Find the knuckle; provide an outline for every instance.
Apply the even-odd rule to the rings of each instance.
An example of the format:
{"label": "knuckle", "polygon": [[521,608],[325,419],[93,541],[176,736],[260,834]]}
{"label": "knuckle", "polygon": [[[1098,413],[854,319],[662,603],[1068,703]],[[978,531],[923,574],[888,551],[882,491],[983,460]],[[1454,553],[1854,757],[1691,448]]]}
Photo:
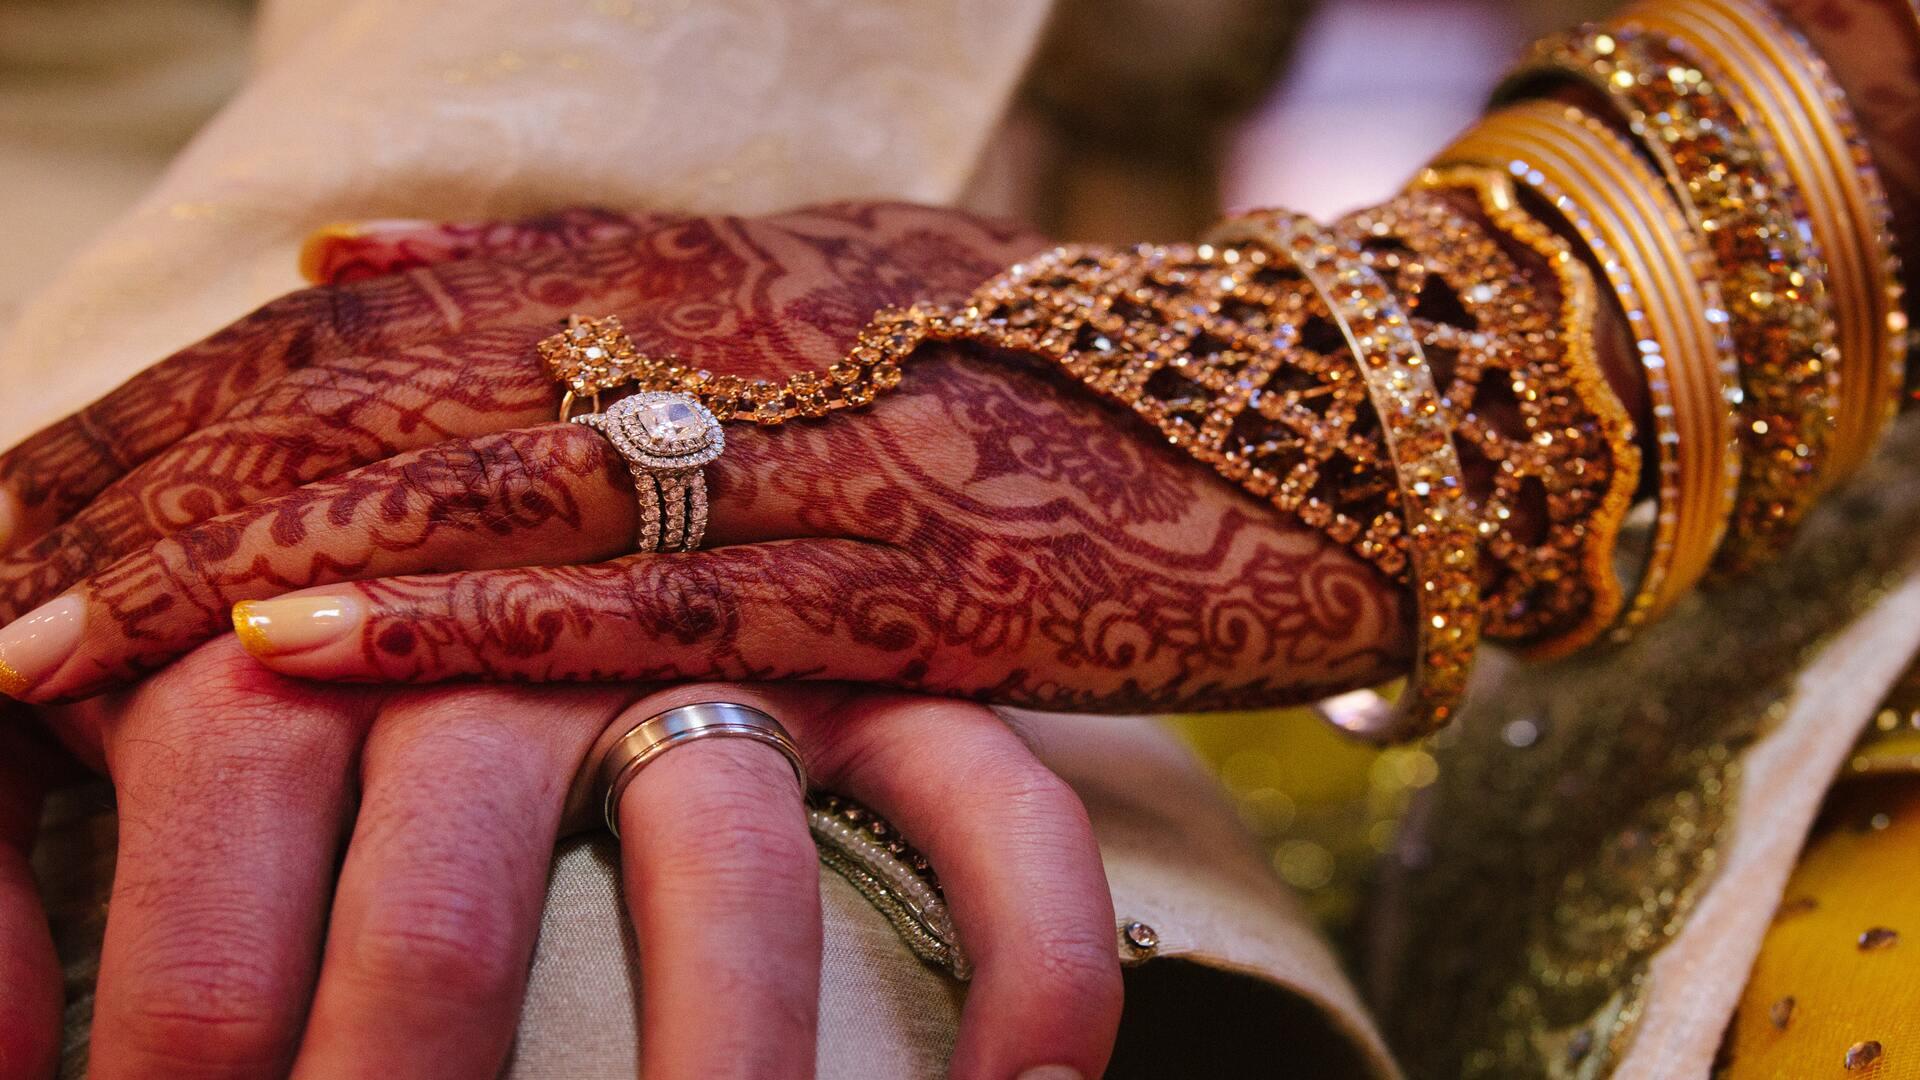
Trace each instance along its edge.
{"label": "knuckle", "polygon": [[152,782],[169,793],[193,788],[202,780],[218,780],[205,791],[238,795],[264,788],[306,791],[327,773],[316,764],[340,759],[354,732],[352,698],[327,688],[305,686],[264,669],[229,637],[210,642],[149,679],[117,721],[110,751],[116,782]]}
{"label": "knuckle", "polygon": [[382,900],[351,946],[353,978],[359,983],[385,990],[473,1005],[495,1002],[518,993],[526,977],[522,943],[506,904],[482,881],[412,886],[403,893]]}
{"label": "knuckle", "polygon": [[426,505],[428,512],[451,523],[497,531],[505,527],[525,505],[546,498],[543,494],[556,467],[519,433],[506,433],[432,447],[399,466],[400,488]]}
{"label": "knuckle", "polygon": [[1075,1002],[1089,1014],[1112,1010],[1117,1012],[1123,993],[1122,974],[1114,943],[1109,937],[1110,927],[1100,926],[1080,934],[1061,928],[1039,933],[1028,939],[1027,950],[1019,960],[1024,967],[1023,982],[1038,999]]}
{"label": "knuckle", "polygon": [[116,1029],[131,1047],[177,1062],[237,1065],[277,1061],[289,1050],[295,1018],[285,1004],[290,995],[271,969],[257,958],[272,954],[266,943],[248,943],[223,934],[187,933],[149,951],[133,982],[132,998],[112,1014]]}
{"label": "knuckle", "polygon": [[695,893],[732,908],[755,907],[768,902],[788,903],[797,897],[817,891],[816,850],[797,812],[785,815],[768,802],[763,791],[716,783],[712,787],[685,795],[678,816],[683,820],[701,822],[699,829],[665,828],[652,835],[654,873],[648,875],[663,887]]}

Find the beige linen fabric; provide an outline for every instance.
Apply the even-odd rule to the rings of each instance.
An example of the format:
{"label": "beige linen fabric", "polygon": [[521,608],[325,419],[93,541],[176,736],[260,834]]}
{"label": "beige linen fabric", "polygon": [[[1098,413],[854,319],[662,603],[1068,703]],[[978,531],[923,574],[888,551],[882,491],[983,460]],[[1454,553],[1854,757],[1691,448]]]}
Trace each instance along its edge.
{"label": "beige linen fabric", "polygon": [[[867,196],[947,201],[961,191],[1046,17],[1047,0],[358,0],[279,0],[263,9],[250,80],[141,201],[23,307],[0,348],[0,375],[9,389],[0,438],[5,445],[296,283],[294,251],[309,229],[340,218],[499,216],[579,203],[748,213],[819,199]],[[1089,803],[1122,915],[1151,922],[1166,941],[1161,953],[1245,977],[1218,1007],[1280,1005],[1248,1025],[1247,1046],[1319,1043],[1340,1077],[1393,1074],[1382,1047],[1330,952],[1248,842],[1208,776],[1168,731],[1144,720],[1033,719],[1033,732]],[[626,1075],[634,1058],[633,953],[606,841],[570,843],[558,854],[512,1076],[569,1078]],[[938,1076],[964,992],[919,962],[850,887],[828,875],[822,885],[827,921],[820,1060],[823,1077]],[[38,858],[70,986],[66,1073],[80,1076],[113,853],[113,819],[96,788],[57,801]],[[179,64],[208,61],[186,49]],[[1270,1073],[1274,1053],[1251,1066]]]}
{"label": "beige linen fabric", "polygon": [[[1331,953],[1235,825],[1211,778],[1167,729],[1149,720],[1014,714],[1013,719],[1051,767],[1078,791],[1092,815],[1121,921],[1142,920],[1160,932],[1162,960],[1185,959],[1281,984],[1319,1011],[1311,1023],[1328,1025],[1353,1044],[1352,1065],[1375,1077],[1395,1076],[1386,1052]],[[638,1047],[633,979],[641,962],[621,906],[616,855],[610,839],[568,844],[556,862],[514,1058],[506,1075],[521,1080],[632,1075]],[[822,874],[822,899],[828,928],[823,959],[819,1075],[828,1078],[931,1078],[943,1075],[964,995],[961,987],[917,959],[859,894],[833,874]],[[1297,1065],[1295,1075],[1360,1080],[1354,1073],[1327,1074]],[[1265,1075],[1281,1063],[1268,1060],[1246,1075]],[[1136,1075],[1166,1075],[1122,1060]],[[1302,1042],[1320,1033],[1295,1031]]]}
{"label": "beige linen fabric", "polygon": [[449,0],[282,0],[265,5],[260,55],[246,88],[189,146],[155,188],[24,308],[0,350],[0,383],[9,387],[9,408],[0,414],[0,445],[10,445],[48,419],[84,404],[159,358],[298,284],[293,254],[305,233],[332,220],[513,215],[568,204],[752,213],[825,199],[881,196],[943,203],[959,193],[1023,68],[1047,14],[1048,0]]}

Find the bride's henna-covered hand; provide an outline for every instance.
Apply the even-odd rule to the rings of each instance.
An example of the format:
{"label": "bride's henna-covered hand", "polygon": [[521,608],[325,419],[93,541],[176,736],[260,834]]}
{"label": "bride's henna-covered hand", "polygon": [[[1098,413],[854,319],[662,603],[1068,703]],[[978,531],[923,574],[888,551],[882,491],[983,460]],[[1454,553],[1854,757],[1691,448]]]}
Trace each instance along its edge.
{"label": "bride's henna-covered hand", "polygon": [[[465,673],[514,678],[847,677],[1052,706],[1233,705],[1292,698],[1380,677],[1400,650],[1401,612],[1387,586],[1350,556],[1207,474],[1117,411],[1015,359],[930,349],[900,388],[866,411],[772,430],[736,425],[714,475],[715,551],[535,572],[373,582],[352,591],[365,619],[333,647],[275,658],[290,671],[378,678],[437,679]],[[38,701],[86,693],[160,663],[225,628],[228,604],[327,582],[511,565],[592,562],[631,548],[635,503],[623,464],[594,432],[552,425],[448,443],[388,460],[188,527],[82,582],[64,598],[71,651],[34,671],[22,695]],[[954,295],[1011,257],[1019,242],[985,243],[981,227],[953,214],[890,207],[867,215],[919,215],[920,230],[879,248],[859,232],[795,246],[791,225],[778,234],[790,252],[741,276],[753,282],[707,310],[704,333],[683,329],[643,301],[620,309],[643,347],[674,349],[714,368],[769,375],[831,363],[874,308],[918,295]],[[555,396],[532,357],[530,331],[475,366],[535,403],[495,428],[549,417]],[[475,343],[424,343],[393,362],[452,372]],[[285,609],[254,640],[285,643]],[[380,410],[378,375],[365,379],[368,409]],[[737,238],[781,225],[728,223]],[[288,398],[322,396],[302,384]],[[756,245],[765,261],[781,245]]]}
{"label": "bride's henna-covered hand", "polygon": [[[656,223],[652,218],[581,209],[515,223],[518,249],[547,252],[542,258],[514,260],[515,252],[493,241],[500,258],[429,267],[421,257],[411,261],[416,272],[289,294],[146,370],[90,406],[42,430],[0,457],[0,552],[35,544],[26,555],[43,562],[63,549],[113,544],[117,531],[138,522],[164,527],[174,502],[184,509],[223,494],[201,492],[207,478],[225,473],[230,481],[243,481],[298,467],[294,459],[313,459],[304,475],[320,475],[330,444],[317,446],[320,433],[296,422],[313,412],[297,399],[303,389],[334,392],[341,437],[352,434],[361,421],[342,407],[363,383],[353,375],[386,354],[404,354],[409,345],[545,318],[574,300],[625,299],[648,283],[630,272],[640,253],[623,265],[555,258],[554,251],[630,240]],[[87,514],[80,512],[129,472],[140,478]],[[432,433],[437,417],[430,413],[400,417],[399,422]],[[236,439],[253,424],[262,437],[243,451]],[[17,598],[20,588],[10,582],[0,598]],[[72,527],[48,537],[49,530],[71,521]],[[153,460],[168,449],[176,453],[167,461]]]}
{"label": "bride's henna-covered hand", "polygon": [[1000,265],[1040,246],[1037,239],[962,216],[909,206],[824,207],[761,219],[626,218],[586,210],[466,232],[481,238],[448,255],[478,251],[486,256],[424,265],[416,251],[408,273],[296,293],[173,357],[0,457],[0,498],[24,508],[17,536],[38,535],[0,562],[0,616],[14,616],[163,535],[345,469],[457,436],[482,434],[552,419],[557,392],[533,360],[532,345],[571,311],[620,312],[643,347],[685,352],[725,370],[758,375],[800,367],[835,349],[874,308],[923,295],[958,296]]}

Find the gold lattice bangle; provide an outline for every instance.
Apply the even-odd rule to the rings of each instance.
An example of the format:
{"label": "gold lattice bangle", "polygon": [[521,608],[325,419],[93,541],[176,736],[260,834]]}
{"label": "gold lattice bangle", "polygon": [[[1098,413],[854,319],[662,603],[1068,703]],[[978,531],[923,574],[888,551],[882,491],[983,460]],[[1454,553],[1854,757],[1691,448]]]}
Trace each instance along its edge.
{"label": "gold lattice bangle", "polygon": [[1616,618],[1623,602],[1614,559],[1619,530],[1639,480],[1640,460],[1633,424],[1599,368],[1594,349],[1595,289],[1591,274],[1565,240],[1520,208],[1509,176],[1491,168],[1467,166],[1425,171],[1403,195],[1339,221],[1335,233],[1360,245],[1364,258],[1402,299],[1448,409],[1481,536],[1480,582],[1484,636],[1521,643],[1529,657],[1562,655],[1592,641]]}
{"label": "gold lattice bangle", "polygon": [[1887,196],[1847,100],[1821,58],[1794,29],[1751,0],[1664,0],[1632,7],[1622,22],[1676,38],[1714,68],[1720,85],[1736,88],[1755,110],[1748,127],[1769,132],[1807,206],[1815,239],[1826,256],[1841,348],[1841,392],[1830,472],[1836,479],[1855,471],[1871,452],[1897,406],[1905,376],[1907,326]]}
{"label": "gold lattice bangle", "polygon": [[1840,389],[1837,332],[1826,287],[1826,260],[1808,225],[1804,203],[1765,131],[1749,127],[1733,100],[1738,88],[1723,84],[1683,43],[1629,24],[1592,28],[1541,40],[1497,96],[1510,98],[1533,89],[1544,77],[1571,77],[1602,93],[1665,176],[1697,232],[1715,256],[1745,393],[1740,409],[1743,472],[1731,524],[1715,565],[1723,573],[1738,573],[1778,554],[1823,488]]}
{"label": "gold lattice bangle", "polygon": [[1465,162],[1503,168],[1573,228],[1603,272],[1624,311],[1647,379],[1658,453],[1658,505],[1651,548],[1640,581],[1620,624],[1625,630],[1665,612],[1704,577],[1728,521],[1739,476],[1739,450],[1734,426],[1738,387],[1712,264],[1661,180],[1619,135],[1579,109],[1538,101],[1495,112],[1441,153],[1440,163]]}
{"label": "gold lattice bangle", "polygon": [[1399,698],[1390,706],[1376,696],[1345,696],[1322,705],[1322,714],[1352,734],[1379,741],[1396,741],[1428,733],[1445,725],[1458,707],[1478,642],[1480,615],[1475,575],[1478,562],[1477,521],[1465,498],[1461,463],[1450,432],[1450,418],[1409,317],[1382,278],[1365,262],[1359,243],[1339,238],[1299,215],[1265,212],[1228,220],[1211,237],[1219,243],[1255,242],[1290,260],[1310,284],[1344,336],[1370,400],[1390,460],[1407,529],[1406,552],[1417,612],[1415,668]]}

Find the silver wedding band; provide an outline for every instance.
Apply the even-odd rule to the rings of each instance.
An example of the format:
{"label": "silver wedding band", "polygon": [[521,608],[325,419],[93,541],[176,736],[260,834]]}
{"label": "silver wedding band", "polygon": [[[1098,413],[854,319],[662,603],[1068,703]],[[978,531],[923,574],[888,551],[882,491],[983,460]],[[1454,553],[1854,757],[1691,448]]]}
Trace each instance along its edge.
{"label": "silver wedding band", "polygon": [[641,721],[620,737],[603,755],[598,772],[604,820],[611,831],[618,837],[617,811],[621,795],[643,767],[673,747],[706,738],[721,737],[745,738],[774,747],[785,757],[792,768],[803,793],[808,786],[799,751],[784,727],[773,717],[757,709],[730,702],[704,702],[675,707]]}

